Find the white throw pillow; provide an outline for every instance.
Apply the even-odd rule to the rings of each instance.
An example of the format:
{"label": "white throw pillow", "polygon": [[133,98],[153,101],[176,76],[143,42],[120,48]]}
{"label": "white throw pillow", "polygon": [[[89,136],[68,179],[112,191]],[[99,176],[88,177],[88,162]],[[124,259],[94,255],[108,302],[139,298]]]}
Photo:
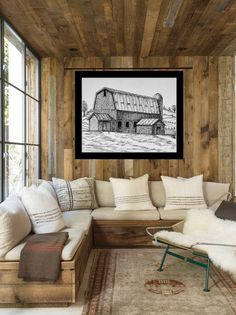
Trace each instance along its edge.
{"label": "white throw pillow", "polygon": [[0,204],[0,257],[2,257],[10,250],[26,237],[30,233],[31,229],[31,224],[30,220],[20,199],[16,196],[9,196],[5,201]]}
{"label": "white throw pillow", "polygon": [[23,202],[32,222],[33,230],[36,233],[49,233],[56,232],[60,230],[65,227],[65,223],[58,203],[55,199],[46,188],[41,185],[38,187],[34,187],[32,186],[28,188],[26,187],[23,188],[22,199]]}
{"label": "white throw pillow", "polygon": [[169,210],[190,209],[199,208],[197,209],[207,208],[204,198],[203,189],[203,175],[199,175],[188,179],[182,178],[176,178],[165,176],[161,176],[165,190],[166,196],[166,202],[164,210]]}
{"label": "white throw pillow", "polygon": [[70,181],[58,178],[53,178],[53,184],[61,210],[66,211],[82,209],[93,209],[97,208],[97,203],[94,190],[94,185],[95,179],[85,177]]}
{"label": "white throw pillow", "polygon": [[152,210],[156,210],[152,203],[150,199],[149,193],[148,180],[148,176],[147,174],[135,179],[133,179],[109,178],[112,184],[116,207],[115,206],[115,210]]}

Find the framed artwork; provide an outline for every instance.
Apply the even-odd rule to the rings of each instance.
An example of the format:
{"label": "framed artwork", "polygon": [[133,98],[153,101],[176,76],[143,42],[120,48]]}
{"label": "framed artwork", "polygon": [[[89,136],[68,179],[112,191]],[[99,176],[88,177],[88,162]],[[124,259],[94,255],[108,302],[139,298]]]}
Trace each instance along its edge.
{"label": "framed artwork", "polygon": [[117,71],[111,70],[99,70],[95,71],[83,70],[75,72],[75,159],[183,159],[183,71],[133,70],[121,70]]}

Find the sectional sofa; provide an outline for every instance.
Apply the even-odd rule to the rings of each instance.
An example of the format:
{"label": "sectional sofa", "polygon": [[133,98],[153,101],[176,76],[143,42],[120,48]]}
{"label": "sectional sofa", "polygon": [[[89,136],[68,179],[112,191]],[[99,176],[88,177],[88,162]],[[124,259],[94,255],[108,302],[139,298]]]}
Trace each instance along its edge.
{"label": "sectional sofa", "polygon": [[[169,226],[179,221],[184,219],[187,210],[174,210],[166,211],[163,209],[166,203],[165,190],[162,181],[149,181],[149,190],[151,201],[157,210],[129,211],[118,211],[114,210],[115,204],[112,186],[110,182],[95,180],[95,190],[98,206],[95,210],[84,210],[66,211],[62,213],[66,224],[64,231],[69,232],[69,238],[62,252],[61,273],[59,280],[54,283],[26,282],[18,278],[17,274],[21,249],[22,249],[28,236],[22,240],[4,255],[0,260],[0,302],[1,306],[30,306],[34,305],[49,306],[58,306],[67,305],[75,302],[76,297],[87,262],[91,247],[120,247],[151,246],[150,240],[145,233],[146,226]],[[226,194],[229,190],[229,185],[220,183],[204,182],[203,185],[204,196],[207,204],[209,206],[218,199],[218,205],[224,199],[226,199]],[[213,205],[216,209],[217,204]]]}

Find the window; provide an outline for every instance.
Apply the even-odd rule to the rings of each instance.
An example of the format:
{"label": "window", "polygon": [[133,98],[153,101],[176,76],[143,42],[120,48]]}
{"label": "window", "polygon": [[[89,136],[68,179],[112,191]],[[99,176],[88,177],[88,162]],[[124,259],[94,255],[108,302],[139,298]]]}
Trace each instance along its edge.
{"label": "window", "polygon": [[129,121],[127,121],[126,124],[126,128],[129,128]]}
{"label": "window", "polygon": [[118,121],[118,128],[122,128],[122,121]]}
{"label": "window", "polygon": [[134,128],[136,128],[137,124],[137,122],[135,120],[133,124]]}
{"label": "window", "polygon": [[104,97],[106,97],[106,90],[103,91]]}
{"label": "window", "polygon": [[1,20],[1,29],[0,33],[2,46],[1,49],[1,65],[0,90],[1,96],[0,124],[2,127],[0,130],[0,152],[1,156],[0,175],[0,199],[2,200],[12,193],[21,193],[23,186],[32,184],[33,180],[39,177],[39,163],[40,145],[39,141],[40,129],[39,130],[40,122],[39,77],[39,61],[13,29],[3,20]]}

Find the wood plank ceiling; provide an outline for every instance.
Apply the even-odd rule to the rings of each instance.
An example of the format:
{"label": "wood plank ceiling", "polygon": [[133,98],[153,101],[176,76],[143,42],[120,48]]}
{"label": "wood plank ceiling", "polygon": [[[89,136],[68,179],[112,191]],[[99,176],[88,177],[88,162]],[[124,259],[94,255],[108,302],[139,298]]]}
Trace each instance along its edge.
{"label": "wood plank ceiling", "polygon": [[184,55],[188,56],[199,55],[236,55],[236,0],[231,0],[0,0],[0,11],[38,54],[42,57],[51,56],[127,56],[172,56]]}

